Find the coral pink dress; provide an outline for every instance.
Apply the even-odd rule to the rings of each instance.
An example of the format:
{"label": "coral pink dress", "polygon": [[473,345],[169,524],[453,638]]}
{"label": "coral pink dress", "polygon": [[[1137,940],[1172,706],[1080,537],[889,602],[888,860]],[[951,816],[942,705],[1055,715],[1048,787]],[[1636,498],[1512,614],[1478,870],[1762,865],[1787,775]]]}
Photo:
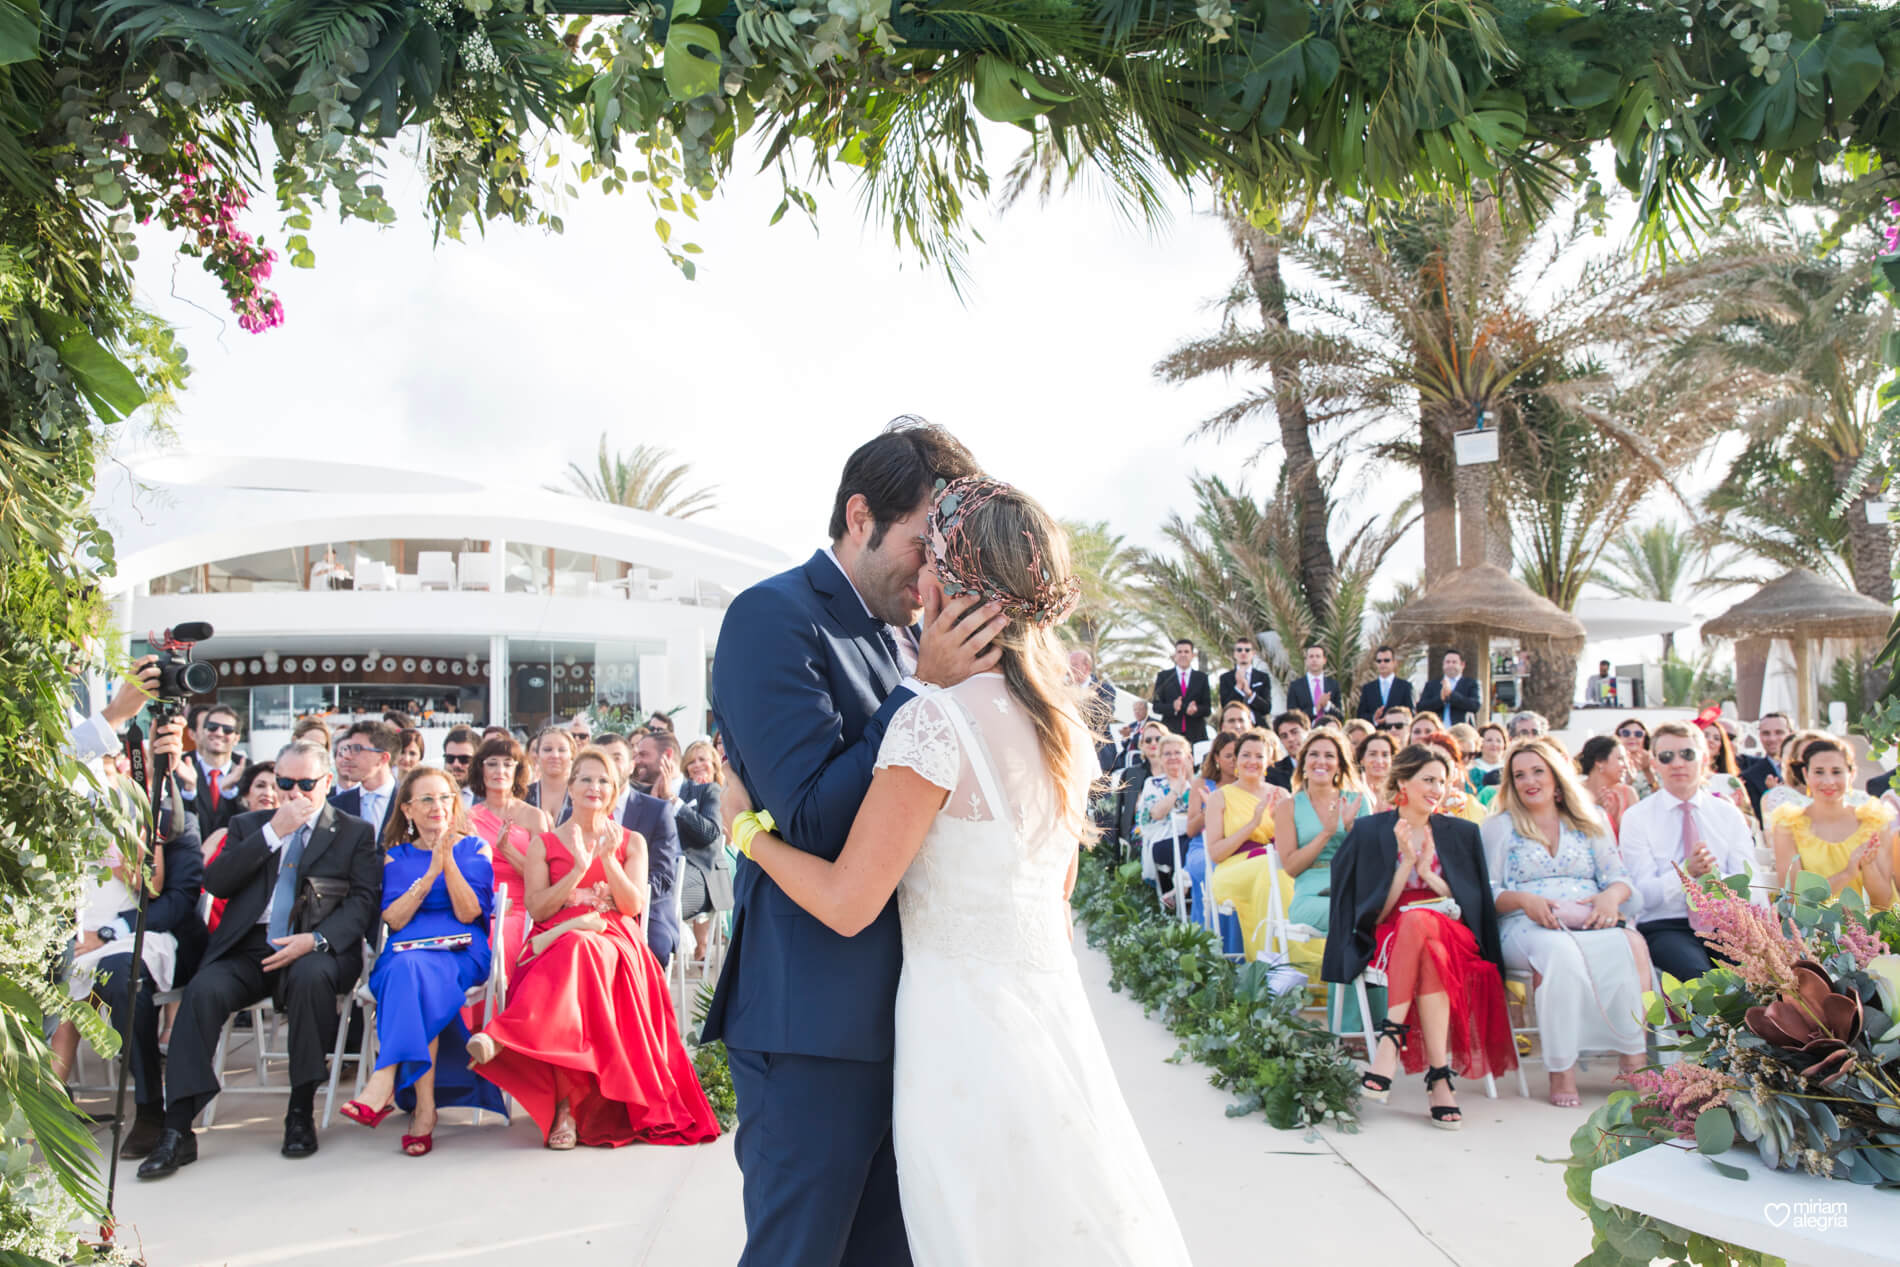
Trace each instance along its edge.
{"label": "coral pink dress", "polygon": [[[553,1128],[558,1100],[568,1098],[582,1145],[619,1146],[631,1143],[694,1144],[714,1140],[720,1132],[678,1031],[664,973],[649,950],[639,921],[611,910],[604,913],[605,932],[568,931],[519,966],[506,1007],[483,1031],[497,1043],[497,1056],[478,1068],[481,1074],[515,1097],[547,1134]],[[551,882],[559,883],[574,867],[574,858],[556,834],[542,836]],[[594,910],[590,902],[577,901],[534,926],[537,933]],[[577,895],[606,882],[602,860],[594,859],[574,891]],[[625,858],[628,834],[623,830],[616,856]]]}
{"label": "coral pink dress", "polygon": [[525,883],[520,871],[504,857],[498,845],[505,829],[507,844],[525,856],[531,840],[531,832],[516,824],[507,824],[483,802],[478,802],[470,809],[468,817],[473,830],[490,848],[495,890],[507,896],[507,914],[502,926],[495,929],[492,939],[494,953],[505,966],[511,987],[515,968],[526,942],[530,923],[525,906]]}

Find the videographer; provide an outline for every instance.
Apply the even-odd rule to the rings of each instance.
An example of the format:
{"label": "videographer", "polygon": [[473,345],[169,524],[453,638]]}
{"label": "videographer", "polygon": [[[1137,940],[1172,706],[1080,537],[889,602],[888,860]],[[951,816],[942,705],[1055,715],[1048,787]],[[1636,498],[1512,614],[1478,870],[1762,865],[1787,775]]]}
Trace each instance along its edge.
{"label": "videographer", "polygon": [[132,674],[121,684],[104,709],[93,709],[84,677],[76,680],[75,700],[68,714],[73,720],[69,730],[68,743],[80,760],[89,762],[118,752],[121,746],[118,733],[156,694],[161,674],[157,655],[146,655],[135,663]]}

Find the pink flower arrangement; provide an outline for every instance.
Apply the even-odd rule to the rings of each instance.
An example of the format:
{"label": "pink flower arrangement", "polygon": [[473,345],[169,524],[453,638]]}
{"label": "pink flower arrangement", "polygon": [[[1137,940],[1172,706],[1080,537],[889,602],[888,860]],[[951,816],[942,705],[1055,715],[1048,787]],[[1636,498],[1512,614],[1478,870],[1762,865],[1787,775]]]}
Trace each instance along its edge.
{"label": "pink flower arrangement", "polygon": [[240,328],[255,333],[280,325],[285,318],[281,300],[261,283],[270,277],[276,255],[237,225],[237,213],[249,203],[249,193],[242,185],[226,182],[197,146],[188,143],[182,147],[182,164],[175,174],[175,187],[163,195],[157,212],[162,224],[185,232],[184,253],[203,257],[206,270],[216,276],[239,319]]}
{"label": "pink flower arrangement", "polygon": [[1885,204],[1889,215],[1897,218],[1889,224],[1883,229],[1885,241],[1884,252],[1890,255],[1900,250],[1900,199],[1888,199]]}
{"label": "pink flower arrangement", "polygon": [[1684,889],[1691,911],[1691,926],[1715,952],[1731,961],[1733,969],[1753,988],[1776,993],[1797,990],[1795,963],[1811,958],[1805,945],[1783,931],[1782,921],[1775,913],[1722,889],[1705,889],[1685,876]]}
{"label": "pink flower arrangement", "polygon": [[1724,1072],[1687,1061],[1679,1061],[1660,1070],[1646,1069],[1628,1075],[1627,1080],[1644,1098],[1664,1114],[1672,1130],[1681,1138],[1694,1139],[1696,1118],[1703,1112],[1727,1103],[1730,1093],[1741,1085]]}
{"label": "pink flower arrangement", "polygon": [[1840,949],[1852,953],[1857,968],[1864,969],[1877,958],[1887,953],[1886,945],[1850,911],[1845,913],[1837,939]]}

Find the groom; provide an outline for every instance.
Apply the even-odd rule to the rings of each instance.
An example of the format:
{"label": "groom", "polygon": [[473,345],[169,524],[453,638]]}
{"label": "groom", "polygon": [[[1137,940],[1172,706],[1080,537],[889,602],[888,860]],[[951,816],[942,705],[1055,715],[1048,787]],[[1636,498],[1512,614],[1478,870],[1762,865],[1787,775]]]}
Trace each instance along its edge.
{"label": "groom", "polygon": [[[850,455],[835,498],[829,545],[803,564],[741,593],[726,612],[713,666],[712,702],[743,797],[775,820],[777,833],[797,848],[836,860],[872,779],[875,758],[892,715],[926,685],[948,687],[995,663],[987,645],[1004,623],[999,617],[972,634],[951,627],[971,600],[946,604],[943,619],[917,641],[926,518],[936,486],[980,470],[970,453],[944,429],[906,416]],[[911,1261],[900,1206],[892,1141],[894,1001],[902,959],[896,900],[860,935],[841,938],[797,906],[754,863],[739,862],[730,949],[702,1036],[726,1042],[740,1116],[734,1149],[743,1172],[747,1244],[740,1267],[907,1267]]]}

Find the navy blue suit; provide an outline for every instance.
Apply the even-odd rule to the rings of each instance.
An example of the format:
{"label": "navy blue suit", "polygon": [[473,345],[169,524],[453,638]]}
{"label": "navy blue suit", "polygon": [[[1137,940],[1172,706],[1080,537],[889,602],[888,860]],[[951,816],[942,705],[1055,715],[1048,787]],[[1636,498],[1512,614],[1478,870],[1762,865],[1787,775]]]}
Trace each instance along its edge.
{"label": "navy blue suit", "polygon": [[[340,811],[360,819],[364,817],[362,813],[362,794],[359,786],[344,791],[335,792],[328,798],[330,803]],[[392,779],[380,821],[371,824],[379,842],[385,827],[396,808],[396,794],[399,790],[399,781]]]}
{"label": "navy blue suit", "polygon": [[630,789],[620,822],[625,828],[640,833],[646,842],[650,901],[646,925],[649,948],[662,965],[667,964],[679,940],[680,928],[674,895],[677,886],[681,848],[672,805],[634,787]]}
{"label": "navy blue suit", "polygon": [[[801,909],[755,864],[740,860],[729,952],[703,1033],[727,1044],[740,1118],[734,1149],[743,1172],[748,1244],[740,1267],[906,1267],[911,1262],[902,1220],[891,1136],[894,1003],[902,959],[895,900],[857,937],[842,938]],[[790,845],[832,860],[840,854],[872,778],[874,762],[890,719],[913,694],[902,686],[895,651],[840,569],[823,553],[742,593],[726,613],[714,661],[711,696],[731,767],[756,807],[769,811]]]}

